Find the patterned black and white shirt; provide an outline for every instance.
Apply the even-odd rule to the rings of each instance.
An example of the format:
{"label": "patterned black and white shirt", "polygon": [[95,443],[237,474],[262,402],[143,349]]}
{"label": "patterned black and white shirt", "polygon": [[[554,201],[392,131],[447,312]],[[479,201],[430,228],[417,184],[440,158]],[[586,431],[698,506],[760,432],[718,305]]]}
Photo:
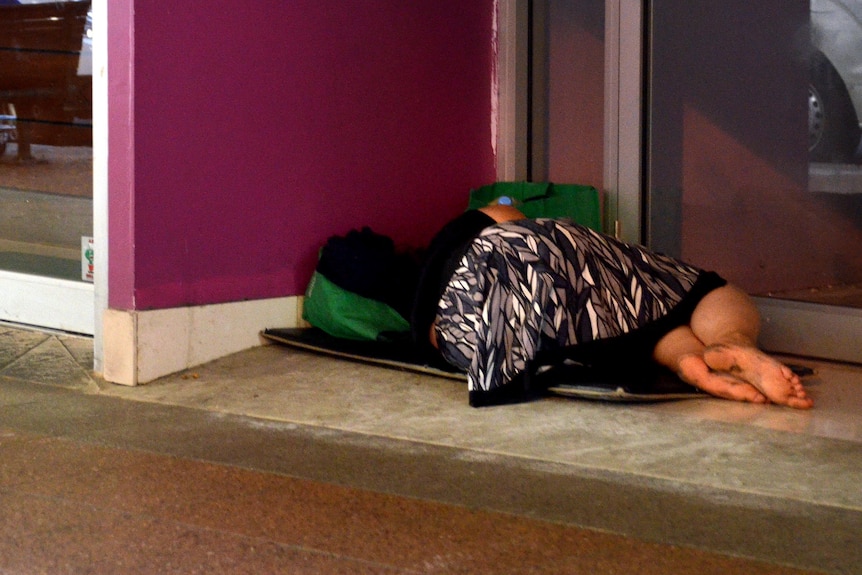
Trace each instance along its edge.
{"label": "patterned black and white shirt", "polygon": [[[679,306],[706,272],[667,256],[653,253],[641,246],[625,243],[564,219],[517,220],[488,226],[470,244],[443,290],[435,320],[437,340],[441,354],[449,363],[467,372],[471,405],[498,403],[490,398],[524,372],[541,353],[589,348],[588,343],[617,341],[640,330],[656,332],[643,345],[647,359],[659,336],[689,319],[696,300]],[[706,291],[702,285],[697,299],[725,281],[712,273]],[[670,314],[678,307],[685,307],[684,313]],[[664,321],[672,315],[677,316],[672,323]],[[652,329],[663,323],[659,331]]]}

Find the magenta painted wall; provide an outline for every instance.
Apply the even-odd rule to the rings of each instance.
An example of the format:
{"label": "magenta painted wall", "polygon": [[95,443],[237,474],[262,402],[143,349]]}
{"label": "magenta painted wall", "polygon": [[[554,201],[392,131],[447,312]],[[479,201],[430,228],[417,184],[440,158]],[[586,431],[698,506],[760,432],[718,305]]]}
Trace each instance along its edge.
{"label": "magenta painted wall", "polygon": [[[194,0],[168,4],[112,0],[109,10],[112,25],[133,18],[135,33],[111,30],[110,257],[109,301],[112,308],[154,309],[301,294],[315,263],[317,247],[330,235],[365,225],[406,245],[424,244],[443,221],[465,208],[468,189],[493,181],[495,170],[491,139],[491,93],[493,0],[350,1],[340,0],[257,0],[253,2]],[[133,57],[129,87],[124,87],[122,54]]]}

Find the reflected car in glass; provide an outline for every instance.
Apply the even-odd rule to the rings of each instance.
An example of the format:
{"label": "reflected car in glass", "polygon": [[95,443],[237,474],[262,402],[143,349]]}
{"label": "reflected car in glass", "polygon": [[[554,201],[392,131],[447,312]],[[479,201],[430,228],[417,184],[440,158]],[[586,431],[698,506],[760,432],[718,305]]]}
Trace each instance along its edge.
{"label": "reflected car in glass", "polygon": [[848,163],[859,159],[862,115],[862,0],[810,0],[812,52],[810,56],[809,109],[809,153],[811,162]]}

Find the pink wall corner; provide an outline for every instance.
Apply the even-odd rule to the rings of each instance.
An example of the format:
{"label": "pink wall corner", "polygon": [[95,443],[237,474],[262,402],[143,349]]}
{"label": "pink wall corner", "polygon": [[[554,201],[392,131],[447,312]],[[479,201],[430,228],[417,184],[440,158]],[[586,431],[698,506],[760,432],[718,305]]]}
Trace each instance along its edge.
{"label": "pink wall corner", "polygon": [[[493,181],[495,170],[491,139],[492,0],[464,3],[459,0],[388,1],[369,3],[328,0],[236,2],[191,0],[178,4],[140,3],[134,6],[134,43],[115,30],[111,35],[112,107],[133,104],[133,117],[111,110],[111,306],[150,309],[302,294],[315,262],[317,249],[328,236],[366,225],[407,245],[422,245],[444,221],[466,207],[468,189]],[[131,14],[131,0],[112,0],[113,23]],[[133,74],[124,80],[119,57],[133,57]]]}
{"label": "pink wall corner", "polygon": [[108,32],[109,58],[108,67],[109,97],[109,156],[108,160],[109,182],[108,207],[109,230],[108,305],[114,309],[134,309],[134,247],[135,243],[133,220],[134,194],[134,119],[131,106],[134,100],[132,68],[129,64],[133,53],[133,11],[132,0],[112,0],[108,5]]}

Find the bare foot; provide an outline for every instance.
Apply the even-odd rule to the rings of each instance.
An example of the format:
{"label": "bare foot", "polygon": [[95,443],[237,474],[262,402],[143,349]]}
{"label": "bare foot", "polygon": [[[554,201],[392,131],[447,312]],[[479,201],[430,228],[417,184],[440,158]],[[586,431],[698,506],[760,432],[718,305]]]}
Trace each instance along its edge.
{"label": "bare foot", "polygon": [[813,401],[808,397],[799,377],[786,366],[768,356],[756,348],[742,345],[724,344],[717,344],[706,347],[703,354],[704,362],[712,371],[723,372],[750,384],[758,390],[771,402],[800,409],[807,409],[813,406]]}
{"label": "bare foot", "polygon": [[755,387],[749,383],[730,374],[712,371],[700,354],[691,354],[680,358],[678,365],[678,375],[684,381],[711,395],[726,399],[756,403],[767,403],[768,399]]}

